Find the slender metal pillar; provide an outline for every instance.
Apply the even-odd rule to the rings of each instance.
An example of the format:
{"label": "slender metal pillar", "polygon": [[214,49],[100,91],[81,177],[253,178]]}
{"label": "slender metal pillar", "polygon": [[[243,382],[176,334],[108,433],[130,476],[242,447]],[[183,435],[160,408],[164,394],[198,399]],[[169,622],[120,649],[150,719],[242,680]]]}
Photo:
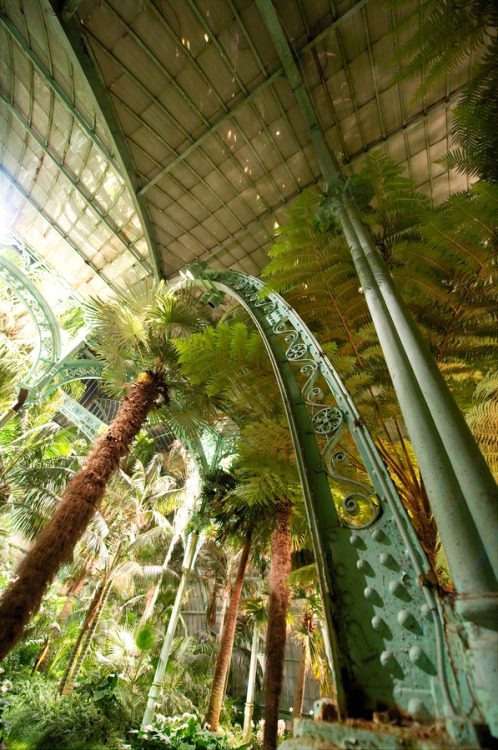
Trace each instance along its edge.
{"label": "slender metal pillar", "polygon": [[370,234],[363,223],[357,207],[351,197],[346,196],[345,207],[355,233],[359,241],[380,293],[409,360],[421,391],[459,484],[463,498],[469,508],[490,562],[497,577],[498,568],[498,490],[489,468],[477,446],[473,436],[461,412],[457,406],[437,365],[412,318],[371,238]]}
{"label": "slender metal pillar", "polygon": [[[355,264],[362,274],[360,278],[401,407],[428,490],[431,506],[437,519],[444,548],[452,559],[451,570],[465,596],[470,598],[476,584],[481,602],[462,603],[462,610],[469,619],[478,622],[491,619],[496,588],[498,521],[496,502],[496,486],[488,468],[433,359],[396,289],[387,269],[379,255],[352,199],[344,190],[345,182],[339,163],[329,148],[320,126],[310,97],[277,14],[271,0],[255,1],[274,44],[307,124],[325,182],[325,191],[336,210],[353,253]],[[490,594],[487,604],[482,597],[482,593]],[[448,488],[441,493],[438,488],[446,484]],[[465,556],[465,563],[460,558],[461,550]]]}
{"label": "slender metal pillar", "polygon": [[175,600],[164,639],[160,655],[153,682],[149,691],[147,706],[142,721],[142,728],[150,724],[153,718],[155,711],[155,704],[159,694],[171,650],[172,645],[185,595],[186,588],[199,546],[199,533],[194,532],[190,537],[184,557],[181,580],[177,591]]}
{"label": "slender metal pillar", "polygon": [[251,650],[251,657],[248,677],[246,699],[244,711],[243,740],[244,743],[249,742],[252,727],[251,727],[254,705],[255,685],[256,681],[257,663],[258,652],[261,626],[259,622],[255,622],[253,628],[253,634]]}
{"label": "slender metal pillar", "polygon": [[375,278],[361,247],[345,209],[339,206],[337,213],[350,248],[353,260],[393,382],[410,438],[414,447],[439,531],[444,544],[448,562],[458,590],[464,592],[493,590],[495,577],[488,558],[482,546],[482,541],[462,493],[451,463],[440,438],[430,411],[421,391],[420,385],[412,369],[410,359],[393,324],[386,305],[379,292]]}

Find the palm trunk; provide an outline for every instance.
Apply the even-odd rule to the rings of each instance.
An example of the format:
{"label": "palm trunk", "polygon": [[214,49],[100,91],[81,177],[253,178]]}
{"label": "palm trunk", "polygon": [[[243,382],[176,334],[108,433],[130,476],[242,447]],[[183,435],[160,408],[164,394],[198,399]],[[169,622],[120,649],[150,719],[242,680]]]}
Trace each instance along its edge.
{"label": "palm trunk", "polygon": [[227,582],[223,592],[221,609],[220,614],[219,630],[216,638],[217,642],[221,639],[224,627],[225,619],[230,599],[231,591],[231,581],[234,557],[231,553],[228,565],[227,576]]}
{"label": "palm trunk", "polygon": [[269,599],[268,622],[265,656],[265,717],[263,750],[275,750],[277,745],[277,736],[280,700],[283,681],[284,660],[286,639],[286,617],[288,612],[290,597],[290,591],[287,581],[291,568],[291,538],[289,524],[291,512],[291,505],[289,501],[284,502],[278,501],[277,506],[277,526],[273,534],[271,548],[271,560],[269,578],[270,595]]}
{"label": "palm trunk", "polygon": [[67,695],[72,693],[83,664],[94,637],[98,625],[106,602],[111,589],[112,581],[107,584],[102,594],[97,610],[84,639],[81,649],[75,662],[74,667],[70,675],[61,694]]}
{"label": "palm trunk", "polygon": [[38,611],[45,592],[62,565],[69,560],[76,544],[82,536],[100,503],[112,474],[118,469],[120,460],[129,450],[134,439],[140,430],[149,411],[157,399],[161,390],[162,376],[158,373],[148,373],[145,377],[133,386],[129,395],[124,398],[117,416],[92,450],[85,465],[69,483],[52,518],[38,536],[30,550],[21,562],[11,583],[0,600],[0,661],[4,658],[21,637],[25,626],[32,615]]}
{"label": "palm trunk", "polygon": [[[94,560],[88,560],[83,573],[81,577],[72,582],[67,594],[66,600],[59,615],[59,621],[62,623],[69,615],[74,600],[83,587],[87,579],[88,575]],[[39,652],[33,668],[32,675],[39,670],[43,670],[48,660],[49,648],[53,634],[53,630],[46,638],[42,647]]]}
{"label": "palm trunk", "polygon": [[244,714],[243,743],[249,743],[251,732],[251,725],[254,707],[254,701],[257,667],[257,661],[259,645],[260,631],[260,624],[256,621],[254,624],[250,663],[247,688],[246,699]]}
{"label": "palm trunk", "polygon": [[91,626],[104,592],[105,584],[103,581],[96,589],[87,611],[77,639],[74,644],[68,659],[68,661],[58,689],[60,694],[64,694],[66,689],[66,685],[73,670],[76,659],[86,635]]}
{"label": "palm trunk", "polygon": [[83,573],[80,578],[73,582],[67,594],[67,597],[59,616],[59,621],[63,622],[69,614],[74,601],[83,587],[88,577],[89,573],[94,561],[93,560],[89,560],[86,565]]}
{"label": "palm trunk", "polygon": [[248,537],[243,546],[227,614],[225,620],[221,638],[220,649],[217,656],[206,715],[203,723],[208,724],[214,733],[218,730],[220,714],[224,695],[225,683],[230,661],[243,582],[248,563],[252,539]]}
{"label": "palm trunk", "polygon": [[145,605],[144,610],[141,617],[137,631],[140,632],[145,626],[147,621],[152,615],[159,592],[160,588],[160,583],[153,583],[150,587],[146,594],[145,599]]}
{"label": "palm trunk", "polygon": [[[155,605],[160,592],[161,585],[161,581],[152,584],[146,595],[146,603],[138,627],[138,631],[142,630],[145,626],[147,621],[151,616],[154,610]],[[171,541],[162,566],[165,568],[168,564],[179,537],[174,537]]]}
{"label": "palm trunk", "polygon": [[299,667],[293,711],[292,720],[291,731],[293,731],[295,720],[301,718],[303,713],[305,688],[305,682],[307,667],[307,651],[306,644],[302,643],[302,648]]}

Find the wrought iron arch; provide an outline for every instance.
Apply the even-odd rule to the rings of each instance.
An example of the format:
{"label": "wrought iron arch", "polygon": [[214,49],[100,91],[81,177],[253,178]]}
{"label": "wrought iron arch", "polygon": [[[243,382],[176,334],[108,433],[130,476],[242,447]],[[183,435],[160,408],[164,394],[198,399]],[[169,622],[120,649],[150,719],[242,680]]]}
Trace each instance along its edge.
{"label": "wrought iron arch", "polygon": [[[262,281],[242,273],[227,271],[207,271],[203,263],[187,265],[183,274],[205,288],[218,305],[227,292],[246,309],[263,339],[277,379],[292,436],[315,553],[340,716],[361,716],[391,707],[427,723],[444,716],[450,728],[455,720],[462,738],[466,732],[460,728],[467,720],[482,721],[466,682],[453,672],[443,625],[443,607],[431,581],[428,561],[390,476],[362,418],[328,356],[290,305],[277,293],[262,297]],[[371,487],[351,479],[342,471],[348,457],[337,445],[344,430],[350,432],[370,478]],[[341,503],[334,502],[330,484],[347,485],[351,490]]]}
{"label": "wrought iron arch", "polygon": [[60,357],[61,351],[61,340],[59,326],[54,314],[43,295],[27,274],[8,260],[0,252],[0,277],[11,291],[23,305],[27,311],[34,327],[37,339],[33,353],[33,359],[31,368],[25,378],[25,383],[30,383],[41,371],[54,365]]}

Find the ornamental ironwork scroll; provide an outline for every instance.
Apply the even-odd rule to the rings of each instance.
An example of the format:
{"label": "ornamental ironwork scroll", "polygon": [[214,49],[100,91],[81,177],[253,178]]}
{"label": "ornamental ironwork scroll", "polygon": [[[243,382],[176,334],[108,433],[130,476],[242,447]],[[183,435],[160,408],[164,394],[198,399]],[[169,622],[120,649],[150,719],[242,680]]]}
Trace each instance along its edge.
{"label": "ornamental ironwork scroll", "polygon": [[[343,470],[348,464],[348,456],[345,450],[335,450],[345,431],[349,429],[348,411],[339,406],[344,397],[322,372],[320,358],[316,359],[311,352],[310,343],[303,326],[292,321],[289,307],[283,300],[280,304],[274,299],[261,298],[262,282],[254,278],[235,274],[229,274],[233,289],[248,300],[271,325],[273,331],[282,341],[287,360],[298,369],[304,383],[301,387],[301,392],[309,412],[311,424],[320,446],[323,463],[329,477],[338,485],[351,489],[342,500],[337,509],[341,524],[349,528],[362,529],[371,526],[382,514],[382,504],[378,492],[372,487],[346,475]],[[386,472],[375,450],[378,472]],[[328,395],[316,384],[319,378],[323,379]],[[331,396],[338,405],[330,405],[327,401]],[[225,284],[228,280],[226,273],[221,276]],[[211,274],[209,279],[216,280],[216,276]],[[366,461],[365,470],[368,474],[369,468]],[[358,445],[363,458],[363,447]]]}

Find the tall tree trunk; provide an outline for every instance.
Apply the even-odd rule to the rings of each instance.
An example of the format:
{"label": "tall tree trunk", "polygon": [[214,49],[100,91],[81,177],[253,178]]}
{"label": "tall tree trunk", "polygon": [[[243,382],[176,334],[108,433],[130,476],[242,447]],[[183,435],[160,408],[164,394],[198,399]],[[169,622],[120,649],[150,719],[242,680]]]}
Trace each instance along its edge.
{"label": "tall tree trunk", "polygon": [[222,594],[222,604],[220,614],[219,630],[216,639],[218,643],[221,639],[224,627],[225,619],[231,595],[231,584],[232,572],[234,564],[234,555],[230,554],[227,573],[227,581]]}
{"label": "tall tree trunk", "polygon": [[83,587],[87,579],[92,566],[95,560],[90,559],[85,566],[82,576],[80,578],[73,582],[68,591],[66,600],[61,610],[59,617],[59,621],[62,622],[67,618],[70,613],[72,605],[74,601]]}
{"label": "tall tree trunk", "polygon": [[104,580],[96,589],[87,611],[77,639],[74,644],[68,659],[68,661],[58,689],[59,693],[64,694],[67,682],[73,670],[76,659],[87,633],[92,624],[102,598],[104,593],[106,583]]}
{"label": "tall tree trunk", "polygon": [[93,618],[85,634],[81,648],[74,663],[74,666],[68,677],[66,682],[62,689],[59,689],[62,695],[67,695],[72,693],[82,666],[94,637],[104,607],[111,589],[112,581],[109,581],[104,588],[99,602]]}
{"label": "tall tree trunk", "polygon": [[307,665],[307,651],[306,644],[302,643],[302,647],[297,680],[295,697],[293,709],[291,731],[293,731],[294,725],[294,721],[302,717],[304,704],[305,684]]}
{"label": "tall tree trunk", "polygon": [[277,526],[273,534],[271,548],[271,560],[269,578],[270,593],[269,598],[268,623],[265,656],[265,716],[263,750],[275,750],[277,743],[277,736],[280,700],[283,681],[284,659],[286,640],[286,617],[288,612],[290,597],[290,591],[287,581],[291,568],[291,539],[289,523],[292,508],[289,501],[277,501]]}
{"label": "tall tree trunk", "polygon": [[210,725],[211,731],[217,732],[219,724],[219,720],[223,699],[226,677],[229,667],[242,588],[244,578],[248,563],[252,540],[249,535],[244,544],[241,554],[229,606],[225,620],[220,645],[220,649],[217,656],[206,715],[203,723]]}
{"label": "tall tree trunk", "polygon": [[133,386],[129,395],[124,398],[117,416],[91,452],[85,465],[69,483],[53,516],[38,536],[31,548],[18,567],[13,580],[0,599],[0,661],[4,658],[21,637],[25,626],[32,615],[38,611],[45,592],[62,565],[69,560],[76,544],[82,536],[100,503],[105,492],[109,479],[119,466],[120,459],[128,452],[146,417],[159,395],[163,381],[160,373],[147,373],[145,377]]}
{"label": "tall tree trunk", "polygon": [[[162,579],[156,583],[152,584],[147,592],[145,599],[145,606],[138,627],[138,631],[142,630],[153,613],[156,602],[159,595],[162,583]],[[163,563],[163,568],[166,569],[179,537],[173,537],[171,541]]]}
{"label": "tall tree trunk", "polygon": [[[73,581],[68,591],[66,600],[59,615],[59,620],[61,623],[66,619],[70,612],[72,604],[85,583],[94,561],[90,558],[86,563],[84,571],[80,578]],[[32,672],[33,676],[38,670],[43,671],[48,662],[49,650],[54,631],[54,628],[47,636],[38,654]]]}

